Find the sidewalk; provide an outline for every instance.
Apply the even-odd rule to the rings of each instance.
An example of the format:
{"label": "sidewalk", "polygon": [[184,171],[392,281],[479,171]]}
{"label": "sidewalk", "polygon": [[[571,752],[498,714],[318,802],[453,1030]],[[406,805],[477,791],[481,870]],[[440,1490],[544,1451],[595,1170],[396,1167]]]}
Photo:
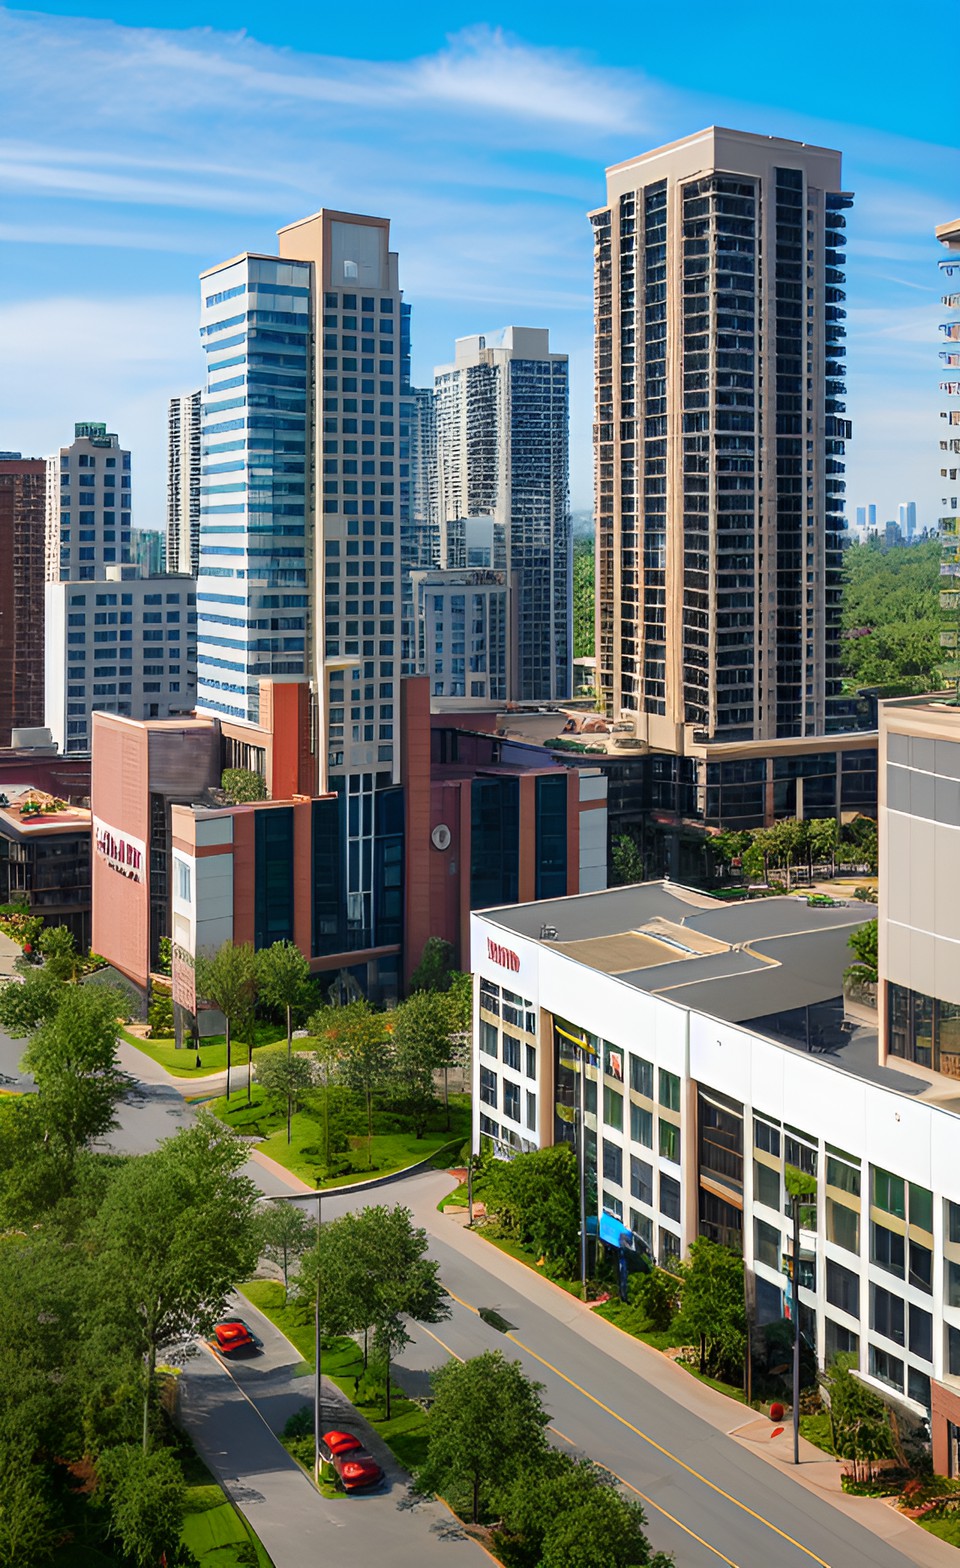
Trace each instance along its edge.
{"label": "sidewalk", "polygon": [[799,1466],[793,1466],[792,1433],[788,1424],[781,1438],[770,1440],[771,1422],[701,1382],[663,1354],[598,1316],[589,1306],[467,1229],[465,1211],[450,1210],[443,1214],[424,1206],[415,1218],[433,1235],[491,1272],[544,1313],[643,1378],[709,1424],[894,1547],[919,1568],[957,1568],[957,1550],[898,1512],[887,1500],[851,1496],[841,1490],[841,1463],[801,1437]]}

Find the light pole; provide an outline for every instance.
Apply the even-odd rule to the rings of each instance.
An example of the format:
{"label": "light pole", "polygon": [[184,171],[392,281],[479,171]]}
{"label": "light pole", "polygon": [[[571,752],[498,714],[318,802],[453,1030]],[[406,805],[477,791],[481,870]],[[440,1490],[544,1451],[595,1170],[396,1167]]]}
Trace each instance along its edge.
{"label": "light pole", "polygon": [[321,1389],[322,1385],[321,1356],[320,1281],[320,1241],[322,1194],[318,1189],[317,1196],[317,1274],[315,1298],[315,1363],[316,1367],[314,1401],[314,1470],[315,1482],[319,1487],[320,1473],[320,1431],[322,1415]]}
{"label": "light pole", "polygon": [[585,1301],[587,1296],[587,1247],[586,1224],[586,1178],[585,1155],[585,1054],[582,1046],[579,1051],[578,1097],[579,1101],[578,1120],[579,1206],[580,1212],[580,1255],[581,1299]]}

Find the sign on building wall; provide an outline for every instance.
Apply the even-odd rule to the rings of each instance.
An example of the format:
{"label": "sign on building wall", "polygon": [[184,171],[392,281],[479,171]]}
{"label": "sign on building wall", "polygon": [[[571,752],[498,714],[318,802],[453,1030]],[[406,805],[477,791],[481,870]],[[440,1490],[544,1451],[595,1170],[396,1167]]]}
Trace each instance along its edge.
{"label": "sign on building wall", "polygon": [[196,985],[195,960],[192,954],[178,943],[173,943],[171,951],[171,972],[173,1001],[181,1006],[192,1015],[196,1015]]}
{"label": "sign on building wall", "polygon": [[110,826],[94,815],[93,821],[94,841],[96,852],[109,866],[127,879],[142,883],[145,879],[145,843]]}

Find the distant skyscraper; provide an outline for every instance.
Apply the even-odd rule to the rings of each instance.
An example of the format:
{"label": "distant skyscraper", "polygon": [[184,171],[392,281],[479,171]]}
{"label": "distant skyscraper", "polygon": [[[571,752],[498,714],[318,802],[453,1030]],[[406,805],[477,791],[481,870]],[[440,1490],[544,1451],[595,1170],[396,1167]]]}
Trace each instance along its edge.
{"label": "distant skyscraper", "polygon": [[900,503],[898,510],[898,520],[900,532],[905,543],[911,543],[914,537],[916,529],[917,508],[914,501]]}
{"label": "distant skyscraper", "polygon": [[436,471],[436,430],[434,388],[415,388],[411,380],[411,312],[409,304],[402,302],[400,320],[400,442],[399,465],[401,615],[401,667],[403,675],[417,672],[417,630],[412,577],[412,571],[435,568],[440,563]]}
{"label": "distant skyscraper", "polygon": [[441,565],[452,566],[448,544],[451,527],[463,518],[492,517],[504,528],[507,567],[512,576],[511,697],[524,702],[568,698],[572,679],[572,559],[568,485],[568,357],[550,352],[547,330],[508,326],[500,332],[457,340],[455,362],[436,369],[438,510]]}
{"label": "distant skyscraper", "polygon": [[197,575],[199,560],[201,429],[201,392],[197,391],[170,399],[168,418],[168,471],[166,549],[166,569]]}
{"label": "distant skyscraper", "polygon": [[147,529],[133,528],[131,536],[131,558],[143,576],[164,572],[164,551],[165,541],[163,532],[158,529]]}
{"label": "distant skyscraper", "polygon": [[870,503],[867,508],[867,521],[869,529],[875,529],[878,525],[877,503]]}
{"label": "distant skyscraper", "polygon": [[105,424],[94,422],[76,423],[74,443],[47,459],[46,580],[90,580],[102,576],[106,567],[130,563],[131,517],[131,469],[130,452],[119,447],[117,434],[108,433]]}
{"label": "distant skyscraper", "polygon": [[597,657],[601,693],[614,717],[630,716],[651,745],[676,753],[705,740],[750,741],[824,732],[829,700],[839,693],[839,614],[843,519],[842,480],[844,443],[850,433],[843,400],[844,211],[853,200],[842,192],[840,153],[780,139],[712,128],[608,169],[606,206],[592,214],[595,238],[597,590]]}
{"label": "distant skyscraper", "polygon": [[865,506],[858,506],[856,510],[856,526],[858,530],[862,532],[866,527],[866,522],[867,514]]}
{"label": "distant skyscraper", "polygon": [[44,538],[47,465],[45,459],[24,459],[14,453],[0,453],[0,747],[9,746],[12,728],[41,726],[43,722],[44,654]]}

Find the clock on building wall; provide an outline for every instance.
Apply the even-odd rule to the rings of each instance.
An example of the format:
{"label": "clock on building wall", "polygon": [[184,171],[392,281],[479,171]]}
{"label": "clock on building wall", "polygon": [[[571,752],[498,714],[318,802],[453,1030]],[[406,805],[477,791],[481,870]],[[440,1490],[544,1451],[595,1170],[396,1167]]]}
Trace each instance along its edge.
{"label": "clock on building wall", "polygon": [[452,836],[450,828],[446,824],[440,823],[433,828],[431,835],[432,843],[437,850],[444,851],[450,846]]}

